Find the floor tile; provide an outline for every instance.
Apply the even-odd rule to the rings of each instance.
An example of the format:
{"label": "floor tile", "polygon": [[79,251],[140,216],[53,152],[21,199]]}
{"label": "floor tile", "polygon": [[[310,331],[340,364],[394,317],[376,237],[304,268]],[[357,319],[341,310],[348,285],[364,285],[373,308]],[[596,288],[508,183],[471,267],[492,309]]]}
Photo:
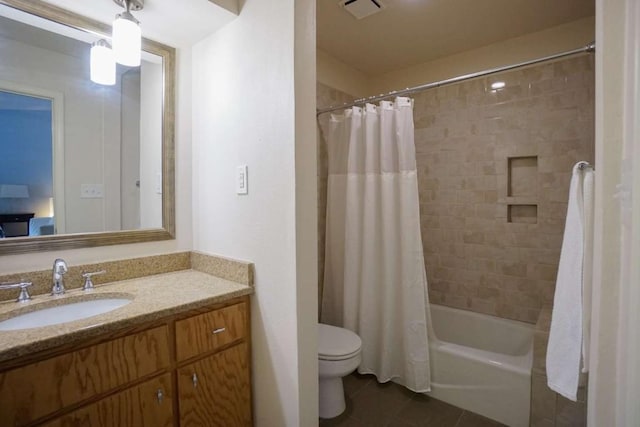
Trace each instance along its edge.
{"label": "floor tile", "polygon": [[504,425],[498,422],[465,410],[456,427],[505,427]]}
{"label": "floor tile", "polygon": [[338,416],[330,419],[324,419],[320,418],[320,426],[330,426],[332,427],[337,426],[352,425],[354,424],[349,424],[351,416],[353,412],[353,403],[351,399],[347,396],[345,396],[346,408],[344,412]]}
{"label": "floor tile", "polygon": [[345,395],[347,408],[344,413],[337,417],[329,420],[321,419],[319,423],[320,427],[505,427],[500,423],[422,394],[418,394],[392,382],[381,384],[371,375],[353,374],[344,378]]}
{"label": "floor tile", "polygon": [[352,402],[353,408],[352,417],[371,427],[384,427],[402,407],[407,402],[411,399],[408,391],[402,387],[395,384],[382,384],[372,381],[353,397]]}
{"label": "floor tile", "polygon": [[395,418],[394,418],[384,427],[418,427],[418,424],[408,421]]}
{"label": "floor tile", "polygon": [[360,391],[368,384],[372,381],[375,381],[375,376],[371,375],[361,375],[357,373],[354,373],[343,378],[343,383],[344,387],[345,395],[349,397],[353,397],[356,393]]}
{"label": "floor tile", "polygon": [[321,419],[319,423],[319,427],[366,427],[366,425],[359,421],[349,416],[345,416],[341,415],[341,416],[331,419]]}
{"label": "floor tile", "polygon": [[461,417],[463,410],[447,403],[434,399],[424,395],[417,395],[401,408],[394,418],[414,426],[445,427],[455,427]]}

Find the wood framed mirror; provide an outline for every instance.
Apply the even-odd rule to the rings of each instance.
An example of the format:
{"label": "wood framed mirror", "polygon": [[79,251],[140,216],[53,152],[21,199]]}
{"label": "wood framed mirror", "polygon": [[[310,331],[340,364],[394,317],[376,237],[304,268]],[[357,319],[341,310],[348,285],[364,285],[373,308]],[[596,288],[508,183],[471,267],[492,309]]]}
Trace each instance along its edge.
{"label": "wood framed mirror", "polygon": [[[146,39],[142,39],[143,63],[137,70],[118,65],[116,86],[105,87],[95,84],[89,78],[89,52],[92,41],[110,38],[111,26],[37,0],[0,0],[0,56],[9,60],[0,67],[0,122],[16,125],[0,136],[0,186],[0,220],[5,221],[0,240],[0,255],[175,239],[175,48]],[[35,116],[45,118],[44,124],[34,125]],[[62,77],[68,78],[57,86],[50,86]],[[44,141],[44,133],[50,138],[50,148]],[[90,111],[98,111],[97,115],[89,116]],[[59,69],[49,70],[57,64]]]}

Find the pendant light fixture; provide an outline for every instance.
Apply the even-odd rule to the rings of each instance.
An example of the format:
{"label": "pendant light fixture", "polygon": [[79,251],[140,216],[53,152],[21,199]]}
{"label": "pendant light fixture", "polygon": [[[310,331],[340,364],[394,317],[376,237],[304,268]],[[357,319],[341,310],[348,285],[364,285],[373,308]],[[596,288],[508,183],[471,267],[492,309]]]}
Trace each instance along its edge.
{"label": "pendant light fixture", "polygon": [[111,47],[106,40],[102,39],[92,44],[90,52],[90,77],[93,82],[103,85],[114,85],[116,82],[116,65]]}
{"label": "pendant light fixture", "polygon": [[114,57],[116,62],[126,66],[135,67],[140,66],[141,60],[141,30],[139,24],[135,17],[131,14],[131,10],[136,11],[143,9],[144,5],[144,0],[115,0],[113,1],[126,9],[123,13],[116,15],[116,19],[113,23],[113,32],[112,36]]}

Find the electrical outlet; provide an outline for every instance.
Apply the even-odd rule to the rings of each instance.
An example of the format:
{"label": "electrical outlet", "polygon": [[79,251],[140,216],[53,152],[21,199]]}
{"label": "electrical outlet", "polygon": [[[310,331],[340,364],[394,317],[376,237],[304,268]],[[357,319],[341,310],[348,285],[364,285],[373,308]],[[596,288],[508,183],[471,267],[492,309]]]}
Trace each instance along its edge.
{"label": "electrical outlet", "polygon": [[103,198],[104,194],[104,188],[103,184],[81,184],[80,195],[81,198]]}

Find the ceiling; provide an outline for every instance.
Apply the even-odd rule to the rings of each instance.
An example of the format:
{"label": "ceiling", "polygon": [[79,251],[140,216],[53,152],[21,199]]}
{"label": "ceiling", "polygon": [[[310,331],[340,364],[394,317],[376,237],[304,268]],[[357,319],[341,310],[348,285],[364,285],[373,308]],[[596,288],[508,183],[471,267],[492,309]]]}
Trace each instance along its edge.
{"label": "ceiling", "polygon": [[[210,0],[181,0],[177,2],[173,0],[145,0],[145,6],[143,10],[132,13],[141,23],[143,36],[175,47],[187,47],[207,36],[235,18],[237,16],[222,6],[218,5],[218,1]],[[44,0],[49,3],[105,23],[111,24],[116,14],[124,10],[112,0]],[[231,1],[224,0],[219,2],[225,5]]]}
{"label": "ceiling", "polygon": [[317,0],[317,47],[332,56],[356,69],[371,75],[376,75],[459,53],[569,22],[595,14],[595,0],[378,0],[386,6],[382,11],[358,21],[340,6],[340,0]]}
{"label": "ceiling", "polygon": [[41,29],[35,26],[16,21],[0,15],[0,39],[8,39],[47,50],[59,52],[68,55],[79,57],[88,57],[88,53],[90,45],[81,41],[60,35],[54,32]]}

